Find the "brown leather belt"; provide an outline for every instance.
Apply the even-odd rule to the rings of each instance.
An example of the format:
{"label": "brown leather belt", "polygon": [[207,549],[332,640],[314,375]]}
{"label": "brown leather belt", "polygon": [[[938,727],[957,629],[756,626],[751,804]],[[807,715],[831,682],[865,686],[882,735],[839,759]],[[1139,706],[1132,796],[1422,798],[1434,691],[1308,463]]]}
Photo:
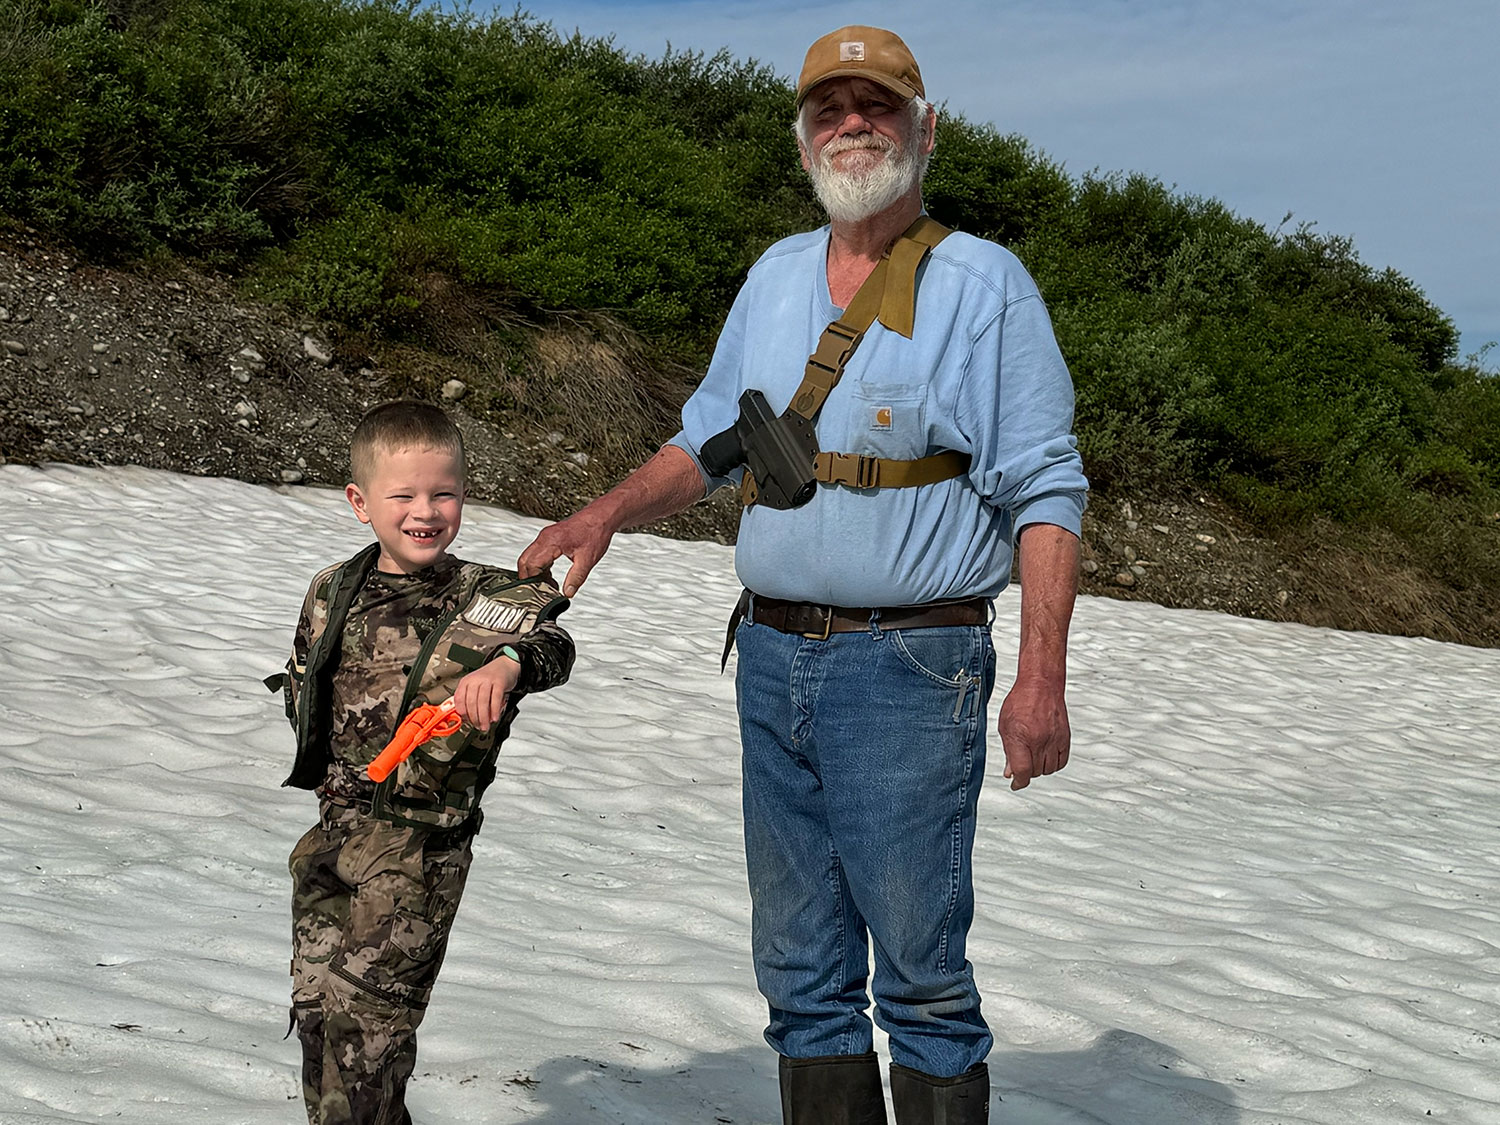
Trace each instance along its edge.
{"label": "brown leather belt", "polygon": [[830,634],[869,630],[874,614],[879,615],[875,622],[878,628],[893,629],[986,624],[989,619],[990,601],[982,598],[885,608],[850,608],[788,601],[752,595],[748,615],[755,623],[769,626],[784,633],[798,634],[815,639],[826,639]]}

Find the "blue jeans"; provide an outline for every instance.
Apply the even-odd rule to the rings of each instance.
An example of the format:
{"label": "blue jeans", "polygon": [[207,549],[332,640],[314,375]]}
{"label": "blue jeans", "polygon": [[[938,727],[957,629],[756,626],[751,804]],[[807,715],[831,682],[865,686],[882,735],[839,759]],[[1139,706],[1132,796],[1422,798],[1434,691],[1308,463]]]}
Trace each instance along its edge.
{"label": "blue jeans", "polygon": [[746,856],[753,910],[752,943],[758,985],[771,1008],[766,1040],[778,1053],[795,1058],[864,1053],[873,1048],[867,988],[873,946],[875,1019],[889,1035],[893,1062],[944,1078],[961,1074],[986,1057],[992,1043],[964,947],[973,915],[972,855],[977,803],[985,763],[986,707],[993,688],[995,659],[988,626],[958,626],[834,634],[824,641],[790,635],[746,621],[737,628],[737,683],[742,739]]}

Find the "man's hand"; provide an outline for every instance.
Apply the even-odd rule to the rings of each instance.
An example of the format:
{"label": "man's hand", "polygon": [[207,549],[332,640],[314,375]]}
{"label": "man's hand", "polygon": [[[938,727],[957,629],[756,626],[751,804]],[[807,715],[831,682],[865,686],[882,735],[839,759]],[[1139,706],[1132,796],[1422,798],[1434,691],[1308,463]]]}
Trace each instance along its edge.
{"label": "man's hand", "polygon": [[453,695],[456,711],[463,720],[478,732],[486,732],[496,724],[504,712],[507,697],[520,680],[521,664],[506,656],[500,656],[465,676],[456,685]]}
{"label": "man's hand", "polygon": [[558,557],[566,556],[572,561],[561,591],[569,598],[573,597],[606,551],[613,537],[614,528],[590,505],[569,517],[542,530],[537,537],[520,555],[517,569],[521,578],[528,578],[548,572]]}
{"label": "man's hand", "polygon": [[1068,764],[1071,736],[1062,684],[1040,676],[1017,680],[1001,706],[998,725],[1006,760],[1004,776],[1011,779],[1011,790],[1024,789],[1034,777],[1049,775],[1062,769]]}
{"label": "man's hand", "polygon": [[561,587],[565,596],[572,598],[605,553],[615,532],[679,512],[704,496],[704,484],[693,459],[680,448],[668,444],[611,491],[568,518],[546,527],[520,555],[517,570],[522,579],[548,572],[557,558],[565,555],[573,561]]}

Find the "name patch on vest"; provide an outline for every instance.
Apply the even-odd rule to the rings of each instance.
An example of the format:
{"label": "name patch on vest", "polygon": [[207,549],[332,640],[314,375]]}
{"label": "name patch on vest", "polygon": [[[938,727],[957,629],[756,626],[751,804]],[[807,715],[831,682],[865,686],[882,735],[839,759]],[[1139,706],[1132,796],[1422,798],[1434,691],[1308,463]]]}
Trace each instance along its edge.
{"label": "name patch on vest", "polygon": [[531,612],[528,607],[510,605],[495,601],[483,595],[479,595],[461,615],[465,621],[481,628],[499,632],[518,632]]}

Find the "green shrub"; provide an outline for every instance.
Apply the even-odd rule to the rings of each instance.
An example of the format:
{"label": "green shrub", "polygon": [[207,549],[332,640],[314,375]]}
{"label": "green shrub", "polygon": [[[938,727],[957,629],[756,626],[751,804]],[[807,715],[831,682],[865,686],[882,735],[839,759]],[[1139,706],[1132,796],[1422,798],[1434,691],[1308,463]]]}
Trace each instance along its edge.
{"label": "green shrub", "polygon": [[336,320],[361,329],[392,328],[420,304],[413,271],[407,267],[422,258],[421,236],[404,217],[369,204],[352,208],[336,219],[317,226],[282,250],[269,252],[251,286],[261,297],[284,302],[316,317]]}
{"label": "green shrub", "polygon": [[[400,0],[12,0],[0,5],[0,210],[103,255],[183,254],[239,272],[253,289],[311,314],[393,334],[432,332],[434,294],[465,285],[484,295],[475,307],[607,311],[647,335],[647,347],[667,365],[700,367],[749,264],[771,241],[823,221],[796,158],[790,85],[767,67],[722,53],[631,57],[606,40],[563,35],[522,14],[497,19]],[[1023,140],[955,116],[942,122],[924,194],[938,220],[1013,247],[1037,278],[1076,382],[1078,437],[1096,486],[1214,488],[1259,519],[1278,524],[1324,516],[1460,542],[1428,525],[1459,510],[1488,520],[1500,485],[1500,379],[1456,360],[1454,325],[1403,275],[1366,267],[1348,239],[1321,235],[1308,225],[1275,232],[1141,174],[1069,176]]]}

